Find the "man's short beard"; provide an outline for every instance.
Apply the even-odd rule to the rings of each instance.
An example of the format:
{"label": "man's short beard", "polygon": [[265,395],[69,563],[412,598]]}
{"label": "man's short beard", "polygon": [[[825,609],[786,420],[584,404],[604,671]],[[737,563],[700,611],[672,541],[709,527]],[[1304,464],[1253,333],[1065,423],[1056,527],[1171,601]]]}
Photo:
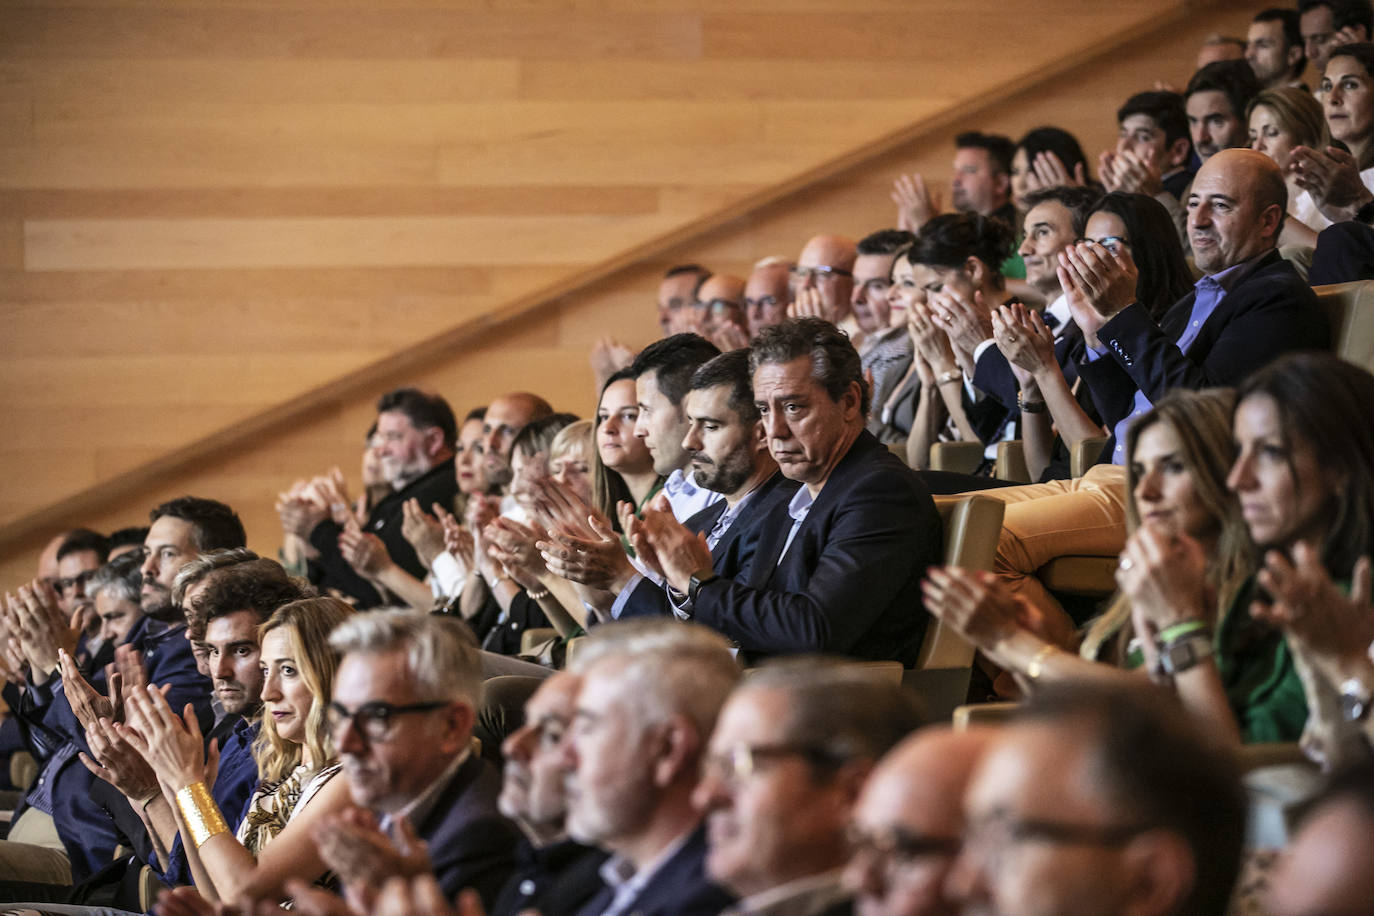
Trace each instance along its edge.
{"label": "man's short beard", "polygon": [[161,586],[157,585],[152,593],[142,596],[140,603],[145,615],[162,623],[185,623],[185,616],[183,610],[175,605],[171,599],[170,591]]}
{"label": "man's short beard", "polygon": [[728,456],[723,464],[710,464],[705,467],[693,470],[692,477],[697,486],[719,493],[730,494],[740,489],[748,480],[754,469],[751,457],[748,453],[738,452]]}

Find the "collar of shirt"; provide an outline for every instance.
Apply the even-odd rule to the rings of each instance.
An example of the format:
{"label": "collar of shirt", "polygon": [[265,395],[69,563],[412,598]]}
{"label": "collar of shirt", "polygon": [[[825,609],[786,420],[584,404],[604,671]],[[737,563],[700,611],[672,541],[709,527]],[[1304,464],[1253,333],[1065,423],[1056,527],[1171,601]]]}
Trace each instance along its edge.
{"label": "collar of shirt", "polygon": [[626,912],[634,901],[662,867],[686,844],[696,828],[694,826],[684,832],[661,851],[654,859],[637,870],[632,861],[618,854],[612,856],[599,868],[599,873],[607,887],[613,889],[613,899],[601,916],[613,916]]}
{"label": "collar of shirt", "polygon": [[808,487],[804,485],[796,491],[788,505],[788,514],[794,520],[783,548],[779,556],[779,564],[785,556],[790,546],[812,507],[814,499]]}
{"label": "collar of shirt", "polygon": [[1199,335],[1203,326],[1225,297],[1241,273],[1261,255],[1226,269],[1216,274],[1202,277],[1195,284],[1195,299],[1186,325],[1176,342],[1180,351],[1186,353]]}
{"label": "collar of shirt", "polygon": [[471,744],[460,752],[440,777],[431,784],[422,794],[398,811],[385,814],[379,821],[379,829],[390,836],[395,821],[402,817],[410,819],[412,827],[418,831],[421,823],[428,815],[434,807],[439,795],[472,753]]}
{"label": "collar of shirt", "polygon": [[1059,338],[1073,321],[1072,314],[1065,295],[1061,295],[1046,306],[1044,310],[1045,316],[1052,317],[1056,323],[1047,322],[1053,331],[1055,339]]}
{"label": "collar of shirt", "polygon": [[819,912],[837,903],[847,895],[841,884],[842,868],[794,880],[785,884],[742,899],[722,912],[722,916],[785,916],[789,914]]}
{"label": "collar of shirt", "polygon": [[738,517],[744,506],[749,501],[756,491],[757,487],[744,495],[732,506],[727,506],[707,536],[708,548],[713,549],[719,541],[728,531]]}
{"label": "collar of shirt", "polygon": [[684,522],[693,515],[723,498],[720,494],[695,484],[690,475],[680,468],[673,471],[664,482],[662,489],[667,497],[675,519],[680,522]]}

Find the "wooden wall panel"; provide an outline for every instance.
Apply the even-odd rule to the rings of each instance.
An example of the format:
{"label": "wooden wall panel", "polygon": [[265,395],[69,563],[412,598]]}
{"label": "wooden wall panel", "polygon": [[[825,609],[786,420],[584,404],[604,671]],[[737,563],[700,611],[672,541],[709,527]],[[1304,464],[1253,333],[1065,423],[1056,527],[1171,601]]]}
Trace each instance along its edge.
{"label": "wooden wall panel", "polygon": [[[1247,11],[1204,11],[1174,32],[1062,76],[1025,99],[1009,93],[1115,35],[1142,28],[1175,6],[1171,0],[1040,0],[1032,17],[990,0],[536,0],[507,4],[359,0],[84,0],[80,4],[4,2],[0,35],[0,424],[0,528],[26,532],[0,549],[0,576],[10,583],[28,570],[47,530],[24,519],[107,528],[137,522],[156,501],[190,491],[226,499],[242,512],[255,548],[274,550],[273,494],[295,478],[339,463],[351,476],[378,391],[412,381],[446,392],[459,411],[518,386],[552,393],[559,406],[586,414],[593,404],[585,349],[607,332],[638,346],[652,338],[655,276],[670,263],[693,259],[739,273],[761,255],[794,253],[808,235],[827,229],[858,235],[891,221],[888,185],[904,169],[947,175],[953,122],[1016,133],[1046,121],[1073,128],[1093,151],[1112,140],[1115,104],[1160,77],[1182,82],[1203,33],[1243,31]],[[70,495],[180,454],[201,439],[217,448],[108,504],[64,504]],[[860,164],[760,208],[728,209],[843,155]],[[939,121],[928,134],[874,159],[863,151],[926,117]],[[360,389],[345,380],[388,354],[409,354]],[[280,409],[319,384],[331,392],[302,418]],[[254,431],[246,442],[231,435],[238,423]],[[475,338],[449,332],[466,321]]]}

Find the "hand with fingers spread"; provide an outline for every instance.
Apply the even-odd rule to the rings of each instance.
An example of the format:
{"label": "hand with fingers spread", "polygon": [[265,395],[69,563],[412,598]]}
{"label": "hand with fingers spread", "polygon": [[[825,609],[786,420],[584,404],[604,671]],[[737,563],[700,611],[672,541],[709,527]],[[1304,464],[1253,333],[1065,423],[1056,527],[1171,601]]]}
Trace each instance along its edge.
{"label": "hand with fingers spread", "polygon": [[609,336],[601,336],[593,345],[589,360],[599,386],[614,373],[629,366],[634,360],[635,352]]}
{"label": "hand with fingers spread", "polygon": [[76,621],[69,621],[61,613],[55,592],[49,584],[35,579],[30,585],[21,586],[15,604],[19,625],[19,638],[35,679],[44,682],[57,671],[60,651],[74,653],[80,637],[80,629]]}
{"label": "hand with fingers spread", "polygon": [[376,816],[370,810],[353,807],[327,815],[315,825],[312,836],[323,861],[337,874],[343,877],[346,889],[346,898],[354,908],[367,912],[375,903],[376,897],[387,880],[393,877],[413,877],[431,873],[432,865],[426,845],[404,815],[396,821],[396,842],[380,830]]}
{"label": "hand with fingers spread", "polygon": [[678,592],[687,592],[692,574],[712,566],[712,556],[707,546],[705,533],[695,534],[678,522],[670,512],[647,508],[643,512],[642,524],[644,535],[657,558],[665,579]]}
{"label": "hand with fingers spread", "polygon": [[85,729],[86,738],[92,754],[80,753],[81,762],[92,774],[107,782],[129,799],[132,804],[140,805],[160,793],[157,775],[136,749],[126,740],[119,735],[111,719],[103,717]]}
{"label": "hand with fingers spread", "polygon": [[956,351],[965,351],[971,360],[973,353],[982,342],[994,338],[989,309],[980,290],[974,292],[971,298],[950,286],[930,297],[931,308],[936,325],[945,332]]}
{"label": "hand with fingers spread", "polygon": [[812,287],[803,287],[796,290],[794,300],[787,308],[788,317],[794,318],[813,317],[828,319],[824,305],[824,301],[819,289]]}
{"label": "hand with fingers spread", "polygon": [[114,664],[121,682],[121,695],[126,698],[146,689],[149,683],[146,666],[140,651],[134,645],[127,644],[116,647]]}
{"label": "hand with fingers spread", "polygon": [[1099,156],[1097,176],[1099,180],[1108,192],[1113,192],[1121,190],[1121,185],[1117,178],[1118,154],[1117,150],[1104,150]]}
{"label": "hand with fingers spread", "polygon": [[[88,731],[102,718],[118,721],[122,718],[123,709],[120,701],[121,677],[116,671],[106,677],[110,692],[109,698],[100,695],[79,672],[75,662],[70,655],[63,651],[59,655],[59,668],[63,681],[63,691],[80,725]],[[106,671],[113,671],[112,665]]]}
{"label": "hand with fingers spread", "polygon": [[1137,193],[1149,196],[1156,196],[1163,191],[1163,175],[1156,151],[1152,148],[1139,155],[1133,150],[1124,148],[1117,153],[1114,163],[1114,180],[1117,190],[1128,193]]}
{"label": "hand with fingers spread", "polygon": [[1279,551],[1270,550],[1264,557],[1264,567],[1258,572],[1258,582],[1272,600],[1253,602],[1251,614],[1281,628],[1312,651],[1335,660],[1347,659],[1362,660],[1374,640],[1374,605],[1371,601],[1371,562],[1369,557],[1361,558],[1355,565],[1348,595],[1335,585],[1322,562],[1319,551],[1306,542],[1300,542],[1293,549],[1291,559]]}
{"label": "hand with fingers spread", "polygon": [[534,481],[535,515],[541,527],[549,531],[564,531],[583,538],[598,538],[588,518],[595,516],[603,529],[611,529],[610,523],[599,510],[591,506],[572,490],[559,485],[550,478],[544,477]]}
{"label": "hand with fingers spread", "polygon": [[906,175],[899,175],[894,182],[891,200],[897,205],[897,228],[917,233],[923,225],[941,212],[940,198],[927,187],[922,176],[918,174]]}
{"label": "hand with fingers spread", "polygon": [[991,316],[995,341],[999,350],[1007,359],[1023,388],[1039,374],[1058,367],[1054,349],[1054,336],[1039,313],[1017,302],[994,311]]}
{"label": "hand with fingers spread", "polygon": [[420,504],[418,499],[412,498],[402,504],[403,515],[402,534],[414,549],[418,558],[426,569],[431,568],[435,557],[445,549],[445,528],[436,515],[430,515]]}
{"label": "hand with fingers spread", "polygon": [[930,306],[916,301],[909,309],[907,323],[908,333],[913,343],[914,352],[921,355],[936,376],[952,370],[956,367],[956,360],[948,337],[935,321]]}
{"label": "hand with fingers spread", "polygon": [[230,907],[224,904],[207,901],[194,887],[179,887],[164,890],[159,893],[156,904],[153,909],[154,916],[244,916],[237,907]]}
{"label": "hand with fingers spread", "polygon": [[126,702],[129,722],[125,725],[116,724],[116,733],[133,747],[151,767],[162,784],[174,792],[193,784],[207,782],[207,763],[201,730],[193,706],[187,704],[181,717],[171,710],[161,689],[150,686],[144,690],[130,695]]}
{"label": "hand with fingers spread", "polygon": [[[665,576],[656,552],[646,536],[642,520],[636,515],[633,504],[628,501],[619,501],[616,507],[621,529],[634,552],[637,562],[660,579]],[[663,512],[668,509],[666,494],[660,492],[649,505]]]}
{"label": "hand with fingers spread", "polygon": [[1361,207],[1374,200],[1374,196],[1361,180],[1358,163],[1350,153],[1335,147],[1317,150],[1304,146],[1296,146],[1291,152],[1289,169],[1296,183],[1310,194],[1319,211],[1332,222],[1352,221]]}
{"label": "hand with fingers spread", "polygon": [[1138,273],[1130,254],[1125,248],[1113,252],[1094,242],[1081,242],[1059,253],[1058,275],[1068,306],[1089,347],[1101,347],[1097,333],[1112,317],[1135,301],[1135,292]]}
{"label": "hand with fingers spread", "polygon": [[341,528],[357,528],[360,523],[354,504],[348,493],[346,481],[340,468],[334,467],[325,475],[315,478],[312,482],[315,489],[327,506],[330,517]]}
{"label": "hand with fingers spread", "polygon": [[1027,177],[1027,191],[1031,192],[1049,188],[1071,186],[1082,186],[1086,184],[1085,163],[1078,162],[1071,174],[1057,154],[1049,150],[1042,150],[1036,154],[1035,159],[1029,165]]}
{"label": "hand with fingers spread", "polygon": [[749,334],[734,321],[726,321],[714,326],[707,336],[722,352],[728,352],[734,350],[748,347],[750,340]]}
{"label": "hand with fingers spread", "polygon": [[17,637],[0,635],[0,679],[17,686],[26,686],[28,679],[27,670],[28,666],[19,641]]}
{"label": "hand with fingers spread", "polygon": [[981,649],[992,652],[1001,643],[1022,629],[1021,619],[1025,612],[1018,600],[990,573],[951,567],[931,567],[922,588],[925,608],[933,615],[950,625]]}
{"label": "hand with fingers spread", "polygon": [[503,567],[519,585],[529,591],[540,591],[540,577],[547,570],[536,544],[541,540],[547,539],[547,534],[505,517],[499,517],[485,528],[482,535],[488,554]]}
{"label": "hand with fingers spread", "polygon": [[634,576],[634,569],[618,536],[604,517],[598,515],[588,518],[592,536],[585,537],[565,528],[550,531],[547,539],[541,539],[536,545],[549,572],[575,583],[592,588],[618,592]]}
{"label": "hand with fingers spread", "polygon": [[1217,603],[1206,576],[1207,554],[1197,540],[1186,535],[1166,533],[1153,526],[1145,525],[1136,530],[1128,539],[1115,576],[1118,585],[1140,618],[1159,630],[1184,622],[1199,621],[1210,623]]}
{"label": "hand with fingers spread", "polygon": [[377,577],[393,564],[384,544],[378,536],[362,531],[355,527],[346,527],[340,533],[337,539],[340,553],[346,562],[362,576]]}
{"label": "hand with fingers spread", "polygon": [[500,497],[476,494],[469,498],[464,514],[464,525],[471,534],[475,535],[500,514]]}
{"label": "hand with fingers spread", "polygon": [[295,489],[279,495],[275,507],[281,521],[284,534],[291,535],[306,539],[319,523],[330,517],[327,507],[323,502],[312,499],[307,495],[308,487],[303,485],[299,491]]}

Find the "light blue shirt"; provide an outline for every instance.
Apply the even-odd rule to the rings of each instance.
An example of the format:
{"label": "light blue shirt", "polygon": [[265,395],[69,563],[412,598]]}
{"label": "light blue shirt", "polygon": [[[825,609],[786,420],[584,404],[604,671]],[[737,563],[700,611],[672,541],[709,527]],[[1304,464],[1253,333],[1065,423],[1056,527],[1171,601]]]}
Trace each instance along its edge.
{"label": "light blue shirt", "polygon": [[811,510],[814,499],[808,487],[802,486],[796,492],[790,501],[788,507],[788,514],[794,520],[783,548],[779,555],[779,564],[786,555],[801,526]]}

